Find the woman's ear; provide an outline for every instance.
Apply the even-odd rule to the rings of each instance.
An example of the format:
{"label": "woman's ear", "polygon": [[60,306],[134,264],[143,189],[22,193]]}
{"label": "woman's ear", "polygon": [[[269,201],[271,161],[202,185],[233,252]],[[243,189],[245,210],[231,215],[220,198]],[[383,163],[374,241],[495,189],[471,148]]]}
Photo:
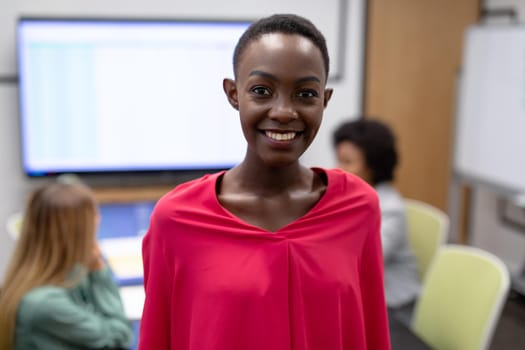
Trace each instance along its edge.
{"label": "woman's ear", "polygon": [[325,89],[324,94],[324,107],[326,108],[329,101],[330,100],[333,93],[333,89],[329,88],[330,89]]}
{"label": "woman's ear", "polygon": [[238,96],[237,89],[235,81],[231,79],[225,78],[223,81],[223,89],[231,106],[235,109],[237,110],[239,109]]}

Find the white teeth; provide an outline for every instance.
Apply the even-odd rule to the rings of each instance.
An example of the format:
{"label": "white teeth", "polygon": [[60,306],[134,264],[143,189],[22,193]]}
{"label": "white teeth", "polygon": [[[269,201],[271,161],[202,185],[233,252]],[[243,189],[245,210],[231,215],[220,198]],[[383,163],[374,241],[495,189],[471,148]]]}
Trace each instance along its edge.
{"label": "white teeth", "polygon": [[295,137],[296,133],[296,132],[279,133],[270,131],[266,131],[265,133],[267,137],[279,141],[286,141],[291,140]]}

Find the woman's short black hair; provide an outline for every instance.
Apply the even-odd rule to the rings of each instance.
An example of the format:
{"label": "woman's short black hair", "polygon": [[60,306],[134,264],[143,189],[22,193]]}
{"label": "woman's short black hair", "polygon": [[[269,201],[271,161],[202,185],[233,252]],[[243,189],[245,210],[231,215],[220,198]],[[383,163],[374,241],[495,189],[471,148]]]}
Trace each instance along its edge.
{"label": "woman's short black hair", "polygon": [[259,39],[262,35],[274,33],[280,33],[294,35],[294,34],[302,36],[310,40],[320,51],[323,58],[326,75],[328,78],[329,68],[329,56],[325,38],[312,22],[305,18],[294,14],[274,14],[274,15],[260,19],[250,25],[240,38],[234,50],[233,61],[234,74],[237,75],[237,68],[242,55],[249,44]]}
{"label": "woman's short black hair", "polygon": [[362,118],[357,120],[342,123],[333,133],[333,143],[336,147],[341,141],[348,141],[354,144],[363,152],[366,164],[372,173],[372,184],[375,185],[381,182],[394,180],[394,170],[398,163],[398,154],[396,148],[396,141],[395,136],[389,126],[379,120],[367,118]]}

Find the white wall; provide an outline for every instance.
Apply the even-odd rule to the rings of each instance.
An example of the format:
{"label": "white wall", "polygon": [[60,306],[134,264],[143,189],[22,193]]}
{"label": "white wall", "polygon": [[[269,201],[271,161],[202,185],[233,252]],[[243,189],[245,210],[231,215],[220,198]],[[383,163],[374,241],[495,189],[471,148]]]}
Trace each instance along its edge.
{"label": "white wall", "polygon": [[[499,220],[497,207],[499,198],[499,194],[489,188],[481,187],[476,187],[473,192],[469,234],[471,238],[470,244],[477,246],[492,252],[502,258],[514,275],[520,272],[521,267],[525,265],[525,231],[518,230],[503,223]],[[484,8],[491,9],[512,7],[518,12],[519,22],[525,23],[525,0],[484,0]],[[504,19],[498,19],[498,26],[505,23]],[[522,152],[520,149],[515,151]]]}
{"label": "white wall", "polygon": [[[4,225],[9,215],[22,209],[27,192],[38,182],[26,178],[21,169],[18,132],[17,85],[5,78],[16,77],[15,32],[16,21],[19,16],[58,16],[172,18],[252,19],[279,12],[290,12],[299,14],[311,19],[326,36],[333,65],[330,69],[344,73],[342,80],[329,82],[335,91],[316,140],[303,158],[306,165],[333,166],[333,154],[330,140],[331,132],[343,118],[354,116],[360,112],[362,97],[362,65],[365,0],[327,0],[323,1],[305,0],[268,0],[263,2],[251,0],[198,0],[180,1],[158,0],[143,1],[139,0],[98,0],[82,1],[60,0],[5,0],[0,3],[0,211],[0,279],[1,279],[14,244],[8,236]],[[345,25],[343,46],[338,45],[340,24]],[[344,60],[339,60],[338,50],[344,50]],[[221,89],[221,81],[217,85]]]}

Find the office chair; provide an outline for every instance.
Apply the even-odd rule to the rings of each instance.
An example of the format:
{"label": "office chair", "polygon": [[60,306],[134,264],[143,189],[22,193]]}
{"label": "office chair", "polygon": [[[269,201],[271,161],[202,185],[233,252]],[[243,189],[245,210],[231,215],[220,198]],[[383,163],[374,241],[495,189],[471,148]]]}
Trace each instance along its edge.
{"label": "office chair", "polygon": [[510,287],[510,279],[508,270],[499,258],[490,253],[478,248],[458,245],[444,245],[438,252],[426,276],[421,293],[416,303],[412,325],[412,330],[435,350],[473,350],[488,349]]}
{"label": "office chair", "polygon": [[407,215],[408,237],[410,247],[415,256],[420,280],[423,281],[427,270],[439,247],[445,243],[448,237],[449,225],[449,217],[441,210],[431,205],[421,201],[412,199],[405,199],[405,203]]}

